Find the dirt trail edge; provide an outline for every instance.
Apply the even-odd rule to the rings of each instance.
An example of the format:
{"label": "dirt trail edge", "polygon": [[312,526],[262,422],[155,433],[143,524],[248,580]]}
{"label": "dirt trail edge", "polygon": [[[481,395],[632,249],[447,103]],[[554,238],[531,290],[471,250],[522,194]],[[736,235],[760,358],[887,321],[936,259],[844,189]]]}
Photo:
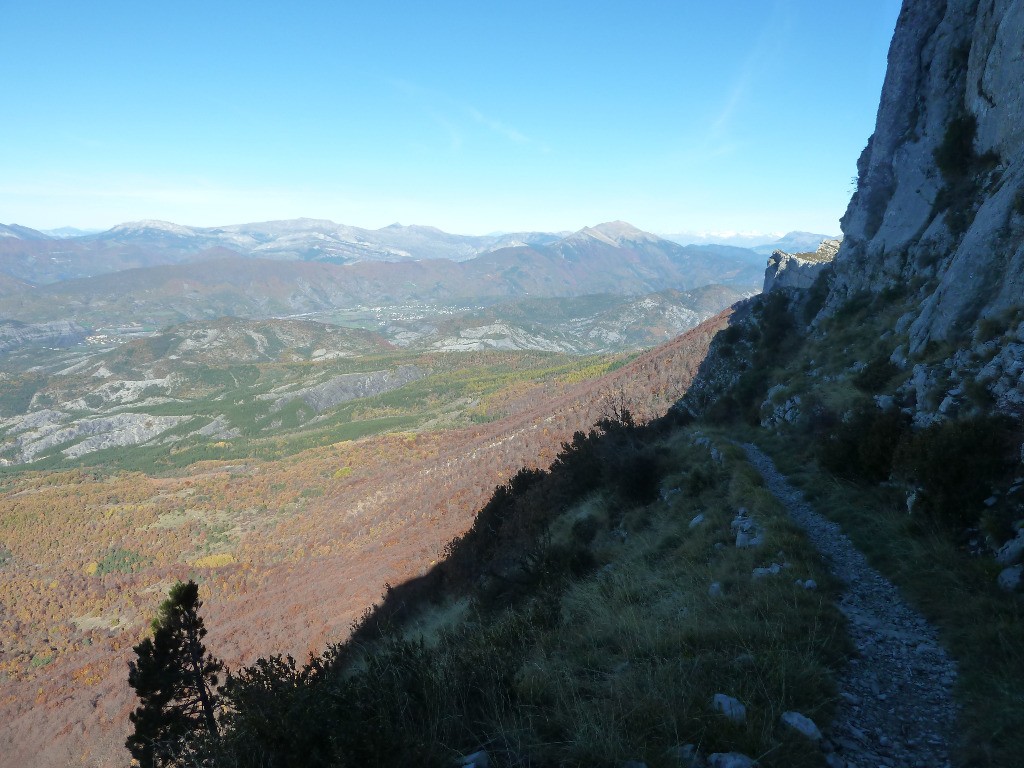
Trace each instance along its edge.
{"label": "dirt trail edge", "polygon": [[749,460],[763,476],[766,486],[783,504],[829,563],[833,574],[846,585],[839,606],[849,620],[849,631],[860,657],[852,659],[839,682],[839,701],[829,737],[836,751],[828,757],[830,766],[856,768],[903,767],[942,768],[949,766],[957,708],[951,693],[957,674],[956,664],[939,644],[937,630],[903,600],[897,588],[870,565],[837,524],[822,517],[803,499],[802,493],[789,484],[767,455],[752,444],[743,444]]}

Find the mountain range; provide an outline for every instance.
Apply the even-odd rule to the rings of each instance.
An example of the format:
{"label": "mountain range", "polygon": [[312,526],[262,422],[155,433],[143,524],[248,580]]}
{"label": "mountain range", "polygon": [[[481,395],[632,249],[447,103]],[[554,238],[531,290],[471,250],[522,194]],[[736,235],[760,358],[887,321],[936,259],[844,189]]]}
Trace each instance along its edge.
{"label": "mountain range", "polygon": [[[490,303],[507,299],[581,296],[593,294],[642,295],[667,290],[685,291],[713,284],[726,284],[739,291],[756,291],[763,278],[763,257],[748,250],[723,246],[682,246],[621,222],[610,222],[555,239],[536,236],[531,243],[509,244],[460,261],[446,257],[338,264],[322,260],[285,260],[240,253],[188,228],[121,227],[99,236],[58,240],[0,240],[0,261],[8,276],[0,281],[3,319],[34,323],[67,320],[93,325],[139,322],[157,327],[196,319],[229,316],[264,318],[363,306],[448,302]],[[95,255],[97,265],[146,261],[145,265],[110,273],[48,281],[72,262],[42,257],[42,247],[55,255],[63,245],[81,249],[65,251],[83,264]],[[401,228],[404,237],[428,233],[436,244],[455,237],[427,228]],[[276,229],[278,246],[290,237],[284,225]],[[520,242],[513,236],[502,235],[502,243]]]}
{"label": "mountain range", "polygon": [[[137,268],[194,262],[227,255],[276,260],[323,262],[341,264],[445,259],[460,262],[506,248],[555,246],[561,241],[587,235],[610,244],[636,237],[636,229],[619,221],[587,228],[575,233],[519,232],[476,236],[449,234],[433,227],[393,224],[374,231],[323,220],[299,219],[216,227],[193,227],[153,220],[125,223],[99,233],[66,228],[42,232],[15,224],[0,226],[0,273],[37,285]],[[655,236],[644,233],[643,239],[670,241],[685,245],[715,246],[722,244],[764,255],[777,248],[789,251],[812,250],[827,236],[795,231],[778,240],[734,239],[696,239],[682,235]]]}
{"label": "mountain range", "polygon": [[318,261],[339,264],[367,261],[399,261],[423,259],[465,260],[494,249],[511,246],[553,243],[562,235],[555,233],[512,233],[484,236],[453,235],[432,227],[391,225],[378,230],[368,230],[323,220],[297,219],[208,228],[185,226],[164,221],[149,220],[125,223],[100,233],[54,236],[18,225],[0,226],[0,271],[33,283],[47,283],[135,268],[192,262],[206,259],[223,248],[238,256],[291,261]]}

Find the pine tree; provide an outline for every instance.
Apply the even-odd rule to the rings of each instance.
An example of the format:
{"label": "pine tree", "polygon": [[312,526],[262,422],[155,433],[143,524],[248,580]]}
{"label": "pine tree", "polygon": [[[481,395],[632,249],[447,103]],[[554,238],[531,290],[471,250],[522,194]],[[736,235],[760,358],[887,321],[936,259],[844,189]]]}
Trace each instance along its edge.
{"label": "pine tree", "polygon": [[129,683],[135,690],[141,704],[129,717],[136,728],[126,741],[127,748],[143,768],[175,764],[200,741],[206,738],[218,739],[218,732],[215,714],[218,703],[216,691],[217,675],[223,668],[223,663],[206,652],[203,639],[207,632],[198,611],[202,604],[198,597],[198,586],[194,581],[174,584],[152,624],[154,635],[134,647],[138,660],[129,663]]}

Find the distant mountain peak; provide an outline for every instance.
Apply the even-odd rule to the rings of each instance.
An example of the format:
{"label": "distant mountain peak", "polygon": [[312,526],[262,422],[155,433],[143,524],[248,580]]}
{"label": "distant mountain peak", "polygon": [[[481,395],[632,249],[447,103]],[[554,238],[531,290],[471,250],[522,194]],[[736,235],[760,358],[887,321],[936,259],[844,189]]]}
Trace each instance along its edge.
{"label": "distant mountain peak", "polygon": [[304,217],[289,219],[283,219],[224,226],[212,231],[270,234],[310,231],[334,231],[345,227],[329,219],[319,219]]}
{"label": "distant mountain peak", "polygon": [[44,233],[18,224],[13,223],[9,225],[0,224],[0,238],[8,238],[20,240],[44,240],[51,239],[50,236]]}
{"label": "distant mountain peak", "polygon": [[63,239],[75,237],[79,237],[98,233],[104,230],[99,229],[85,229],[68,226],[63,226],[58,228],[45,230],[40,230],[42,233],[52,237]]}
{"label": "distant mountain peak", "polygon": [[644,231],[624,221],[617,220],[599,224],[592,227],[586,227],[580,230],[573,236],[582,236],[589,237],[618,247],[627,242],[646,242],[661,240],[658,236]]}
{"label": "distant mountain peak", "polygon": [[112,227],[108,232],[127,233],[131,233],[149,230],[155,230],[169,232],[182,235],[190,235],[194,234],[194,230],[189,227],[162,220],[137,220],[139,221],[126,222]]}

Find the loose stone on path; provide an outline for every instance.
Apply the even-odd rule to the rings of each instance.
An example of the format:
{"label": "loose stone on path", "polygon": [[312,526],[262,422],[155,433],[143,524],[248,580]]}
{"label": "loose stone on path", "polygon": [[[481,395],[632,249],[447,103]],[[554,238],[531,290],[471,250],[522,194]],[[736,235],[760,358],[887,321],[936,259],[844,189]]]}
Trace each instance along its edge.
{"label": "loose stone on path", "polygon": [[837,750],[828,756],[829,765],[853,768],[894,767],[949,768],[956,709],[952,694],[957,674],[956,664],[940,645],[937,630],[903,600],[897,588],[870,565],[837,524],[819,515],[777,470],[770,458],[753,444],[743,446],[752,465],[760,471],[769,490],[785,505],[794,521],[804,528],[811,542],[826,558],[834,575],[845,584],[839,607],[848,618],[850,634],[860,656],[851,660],[840,681],[835,719],[825,735]]}

